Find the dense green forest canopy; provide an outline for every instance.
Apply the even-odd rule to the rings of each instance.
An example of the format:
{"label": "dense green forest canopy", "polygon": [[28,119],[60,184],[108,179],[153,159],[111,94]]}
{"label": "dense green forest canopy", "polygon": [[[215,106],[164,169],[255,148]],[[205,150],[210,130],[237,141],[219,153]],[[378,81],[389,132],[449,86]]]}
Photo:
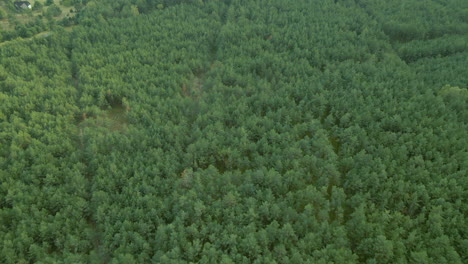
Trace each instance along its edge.
{"label": "dense green forest canopy", "polygon": [[321,0],[195,1],[143,0],[72,0],[43,4],[74,8],[76,14],[65,20],[37,20],[0,34],[0,117],[0,263],[432,263],[464,263],[468,262],[467,212],[468,158],[467,124],[468,118],[468,2],[463,0]]}

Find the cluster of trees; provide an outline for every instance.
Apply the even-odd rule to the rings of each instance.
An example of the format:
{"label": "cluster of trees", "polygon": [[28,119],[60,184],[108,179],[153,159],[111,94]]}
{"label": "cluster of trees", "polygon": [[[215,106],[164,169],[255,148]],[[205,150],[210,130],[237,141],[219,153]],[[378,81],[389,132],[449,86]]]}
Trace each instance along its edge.
{"label": "cluster of trees", "polygon": [[[67,27],[75,24],[76,17],[71,14],[83,8],[83,4],[76,3],[75,10],[70,9],[70,13],[66,14],[64,18],[60,17],[64,12],[62,9],[63,6],[56,4],[51,0],[45,1],[34,1],[32,9],[15,8],[14,1],[7,1],[2,5],[0,2],[0,20],[3,20],[0,26],[0,43],[12,40],[18,38],[29,38],[46,31],[54,29],[58,25]],[[67,5],[72,3],[61,3]]]}
{"label": "cluster of trees", "polygon": [[[107,0],[87,3],[77,19],[81,23],[70,32],[57,28],[50,37],[9,43],[0,47],[0,238],[4,246],[0,250],[0,262],[135,263],[463,263],[467,256],[466,206],[467,162],[467,75],[468,52],[462,31],[468,25],[457,5],[463,1],[433,1],[413,13],[419,1],[309,1],[305,0],[159,1]],[[425,25],[417,38],[407,39],[405,33],[415,25]],[[449,17],[428,18],[442,8]],[[436,27],[443,33],[433,33]]]}

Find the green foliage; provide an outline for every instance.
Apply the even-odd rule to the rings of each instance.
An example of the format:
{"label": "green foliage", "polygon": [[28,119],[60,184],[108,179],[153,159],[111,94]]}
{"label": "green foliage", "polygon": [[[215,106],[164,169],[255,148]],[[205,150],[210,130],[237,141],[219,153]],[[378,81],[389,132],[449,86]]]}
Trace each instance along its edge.
{"label": "green foliage", "polygon": [[[46,36],[0,44],[0,242],[0,263],[430,263],[463,263],[467,257],[465,228],[467,167],[467,81],[466,22],[462,17],[463,1],[340,1],[276,0],[254,1],[173,1],[107,0],[99,1],[73,1],[74,6],[84,6],[71,33],[58,26]],[[18,25],[17,32],[26,38],[48,27],[37,21],[30,25]]]}
{"label": "green foliage", "polygon": [[43,3],[42,3],[39,1],[35,1],[32,9],[35,11],[37,10],[41,10],[43,7]]}
{"label": "green foliage", "polygon": [[75,1],[71,0],[61,0],[60,3],[62,5],[68,7],[73,6],[73,2]]}
{"label": "green foliage", "polygon": [[47,9],[45,13],[46,16],[51,17],[56,17],[61,15],[62,11],[60,7],[54,4],[51,4]]}

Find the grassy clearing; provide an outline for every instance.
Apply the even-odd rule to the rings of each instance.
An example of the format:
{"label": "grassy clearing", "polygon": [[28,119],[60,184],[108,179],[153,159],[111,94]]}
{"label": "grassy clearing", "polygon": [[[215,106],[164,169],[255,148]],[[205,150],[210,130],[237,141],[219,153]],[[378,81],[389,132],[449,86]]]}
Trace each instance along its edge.
{"label": "grassy clearing", "polygon": [[[6,45],[15,41],[22,41],[31,40],[35,38],[42,37],[47,37],[54,33],[50,31],[43,31],[45,32],[41,32],[31,37],[27,38],[20,38],[7,41],[1,42],[0,41],[0,46]],[[68,32],[71,32],[74,26],[69,26],[71,27],[67,27],[63,28]]]}
{"label": "grassy clearing", "polygon": [[[0,10],[7,14],[13,14],[15,18],[19,23],[24,24],[35,20],[38,16],[42,16],[45,20],[45,13],[49,7],[45,5],[46,0],[29,0],[29,1],[33,7],[36,2],[40,2],[43,4],[43,8],[39,10],[26,10],[22,12],[12,11],[8,9],[5,2],[0,2]],[[58,6],[62,11],[60,15],[52,18],[57,21],[64,19],[63,18],[76,16],[76,12],[71,13],[71,10],[75,8],[73,6],[67,7],[60,4],[60,0],[54,0],[54,4]],[[15,29],[15,24],[13,21],[9,21],[8,15],[4,18],[0,20],[0,30],[7,31]]]}
{"label": "grassy clearing", "polygon": [[121,105],[116,105],[107,110],[102,110],[100,113],[93,117],[87,117],[83,114],[83,119],[79,122],[78,126],[81,132],[84,127],[105,128],[109,131],[118,132],[125,132],[128,127],[128,123],[127,113],[129,110],[125,107]]}

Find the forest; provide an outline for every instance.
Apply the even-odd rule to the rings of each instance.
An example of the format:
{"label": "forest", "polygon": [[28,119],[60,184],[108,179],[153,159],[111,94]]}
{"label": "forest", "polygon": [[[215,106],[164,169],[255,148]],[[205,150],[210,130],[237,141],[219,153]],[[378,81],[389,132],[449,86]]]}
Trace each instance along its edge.
{"label": "forest", "polygon": [[468,262],[468,137],[468,0],[256,0],[64,0],[40,4],[41,10],[15,10],[12,1],[0,2],[0,22],[15,26],[0,28],[0,263],[279,263],[368,263],[462,264]]}

